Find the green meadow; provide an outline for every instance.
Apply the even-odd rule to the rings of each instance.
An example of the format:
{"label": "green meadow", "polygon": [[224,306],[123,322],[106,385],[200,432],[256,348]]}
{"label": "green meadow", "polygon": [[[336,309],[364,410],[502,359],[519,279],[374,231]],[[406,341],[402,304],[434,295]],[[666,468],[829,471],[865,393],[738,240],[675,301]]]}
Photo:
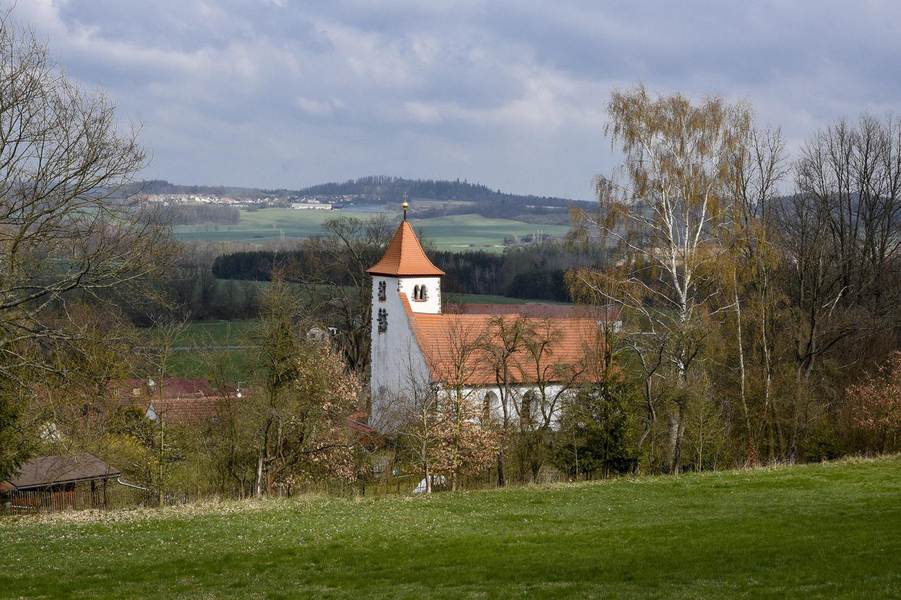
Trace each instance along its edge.
{"label": "green meadow", "polygon": [[0,594],[6,597],[129,598],[311,597],[334,598],[480,598],[531,597],[566,598],[885,598],[901,596],[901,456],[757,470],[641,478],[501,490],[435,494],[430,497],[333,498],[313,496],[279,500],[233,502],[128,512],[12,517],[0,520]]}
{"label": "green meadow", "polygon": [[[379,213],[348,210],[326,211],[283,209],[273,209],[250,211],[242,210],[240,222],[235,225],[206,224],[175,227],[177,237],[183,241],[237,241],[249,243],[261,243],[271,241],[306,238],[321,234],[323,224],[326,220],[346,216],[362,218],[374,216]],[[440,250],[462,251],[471,250],[502,251],[505,237],[512,235],[520,236],[537,233],[561,236],[568,232],[568,227],[561,225],[538,225],[510,219],[485,218],[478,215],[470,214],[411,220],[424,242]]]}

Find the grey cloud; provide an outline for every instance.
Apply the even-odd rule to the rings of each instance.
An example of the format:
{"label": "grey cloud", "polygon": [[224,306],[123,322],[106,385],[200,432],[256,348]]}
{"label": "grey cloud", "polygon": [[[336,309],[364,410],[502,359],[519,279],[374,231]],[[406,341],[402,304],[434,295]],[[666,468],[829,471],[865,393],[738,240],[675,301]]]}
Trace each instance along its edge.
{"label": "grey cloud", "polygon": [[603,107],[611,89],[641,82],[658,91],[681,91],[697,98],[711,93],[752,102],[764,123],[783,126],[794,147],[818,127],[865,110],[883,113],[900,105],[901,81],[895,76],[901,51],[901,5],[887,1],[854,5],[844,2],[636,2],[628,3],[509,1],[505,2],[447,1],[374,3],[362,0],[303,2],[285,0],[32,0],[15,5],[14,14],[44,37],[60,66],[87,86],[104,88],[117,102],[121,119],[142,121],[142,139],[154,158],[145,175],[187,182],[293,187],[366,174],[466,178],[511,191],[589,197],[591,175],[611,169],[617,159],[603,135]]}

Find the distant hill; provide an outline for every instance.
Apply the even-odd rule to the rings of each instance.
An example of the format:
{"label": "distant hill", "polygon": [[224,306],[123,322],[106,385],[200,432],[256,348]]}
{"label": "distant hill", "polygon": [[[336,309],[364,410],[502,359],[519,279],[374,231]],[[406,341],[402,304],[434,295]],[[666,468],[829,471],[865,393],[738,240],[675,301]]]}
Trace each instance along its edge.
{"label": "distant hill", "polygon": [[330,196],[353,195],[374,203],[395,202],[405,194],[410,198],[452,201],[487,202],[511,202],[522,205],[531,205],[564,207],[578,201],[564,198],[529,195],[516,195],[493,190],[484,185],[463,180],[413,180],[396,177],[380,176],[369,176],[338,183],[326,183],[302,189],[298,192],[305,195],[326,195]]}
{"label": "distant hill", "polygon": [[382,176],[369,176],[342,182],[326,183],[296,190],[252,188],[225,186],[181,185],[162,180],[151,180],[132,183],[123,189],[125,197],[137,194],[193,194],[227,196],[239,199],[273,197],[287,201],[294,198],[315,197],[347,205],[395,205],[405,195],[414,203],[414,213],[422,218],[456,214],[479,214],[486,217],[511,218],[533,223],[560,224],[568,223],[568,208],[575,206],[588,207],[595,203],[558,197],[513,194],[491,189],[484,185],[463,180],[427,180]]}
{"label": "distant hill", "polygon": [[185,185],[171,183],[165,180],[142,180],[125,185],[120,190],[120,194],[127,197],[138,194],[190,194],[224,196],[239,198],[252,198],[269,195],[282,195],[271,191],[255,188],[227,186]]}

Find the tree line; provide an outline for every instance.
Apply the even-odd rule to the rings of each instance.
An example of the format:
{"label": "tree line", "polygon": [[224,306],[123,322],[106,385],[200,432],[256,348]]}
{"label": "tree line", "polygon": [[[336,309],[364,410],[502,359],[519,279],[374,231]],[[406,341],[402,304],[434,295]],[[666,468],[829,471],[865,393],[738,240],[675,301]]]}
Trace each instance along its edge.
{"label": "tree line", "polygon": [[[569,302],[573,299],[564,280],[565,273],[570,269],[604,260],[604,251],[596,246],[584,249],[569,247],[561,241],[547,240],[533,245],[507,248],[502,254],[479,251],[455,252],[426,249],[429,259],[446,273],[442,280],[442,291],[452,294],[490,294],[524,299]],[[217,279],[230,280],[270,281],[274,273],[288,271],[303,276],[304,270],[315,271],[322,262],[323,245],[319,242],[310,242],[292,250],[245,250],[218,255],[212,263],[212,273]],[[332,285],[350,285],[352,278],[350,273],[334,270],[321,275]],[[336,222],[349,221],[337,218]]]}
{"label": "tree line", "polygon": [[[864,416],[870,411],[862,395],[848,389],[865,374],[876,372],[899,348],[901,273],[901,123],[895,118],[878,119],[865,115],[855,122],[841,121],[811,136],[795,161],[789,161],[780,131],[756,128],[750,108],[713,98],[696,105],[680,95],[653,98],[641,87],[612,95],[608,133],[626,157],[623,178],[598,178],[599,209],[577,214],[573,237],[586,243],[595,236],[616,244],[617,258],[603,267],[571,271],[567,278],[576,294],[586,302],[614,302],[625,308],[626,326],[616,352],[643,380],[644,410],[639,448],[650,460],[678,473],[688,462],[698,469],[721,465],[831,458],[853,451],[891,451],[897,433],[873,433]],[[788,197],[778,193],[783,186],[794,190]]]}

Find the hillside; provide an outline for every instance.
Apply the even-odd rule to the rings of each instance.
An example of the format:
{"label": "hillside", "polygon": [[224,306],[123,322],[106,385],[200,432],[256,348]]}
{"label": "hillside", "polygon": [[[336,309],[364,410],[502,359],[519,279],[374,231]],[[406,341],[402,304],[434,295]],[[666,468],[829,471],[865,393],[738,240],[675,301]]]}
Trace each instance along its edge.
{"label": "hillside", "polygon": [[566,198],[511,194],[491,189],[484,185],[458,180],[413,180],[396,177],[378,176],[369,176],[338,183],[328,183],[301,189],[298,193],[305,195],[319,195],[334,196],[351,195],[376,203],[391,201],[406,194],[409,198],[417,198],[437,200],[497,203],[513,203],[523,206],[527,205],[547,207],[566,207],[574,201]]}
{"label": "hillside", "polygon": [[414,204],[413,209],[419,219],[451,215],[476,214],[486,217],[514,219],[530,223],[563,225],[568,223],[568,210],[574,206],[589,208],[594,203],[557,197],[509,194],[480,184],[457,180],[413,180],[396,177],[370,176],[341,182],[327,183],[299,189],[268,189],[220,186],[182,185],[160,180],[139,181],[126,186],[119,192],[125,196],[140,194],[185,194],[215,196],[226,196],[240,200],[249,200],[262,198],[275,199],[286,206],[293,199],[314,198],[347,207],[362,207],[367,208],[387,206],[395,210],[400,199],[406,196]]}
{"label": "hillside", "polygon": [[760,596],[775,597],[887,597],[901,595],[901,456],[884,459],[724,473],[710,473],[535,488],[356,500],[317,498],[186,507],[147,512],[57,515],[0,520],[0,588],[5,596],[134,597],[326,596],[331,597],[508,597],[528,594],[555,597],[683,598]]}

